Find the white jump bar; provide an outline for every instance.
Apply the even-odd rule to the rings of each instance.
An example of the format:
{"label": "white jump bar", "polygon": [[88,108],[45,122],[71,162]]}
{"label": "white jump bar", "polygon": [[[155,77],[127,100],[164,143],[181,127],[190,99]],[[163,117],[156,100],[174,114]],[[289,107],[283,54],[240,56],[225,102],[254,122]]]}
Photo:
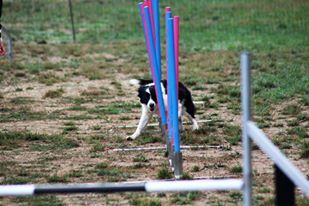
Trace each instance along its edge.
{"label": "white jump bar", "polygon": [[290,180],[304,192],[307,197],[309,197],[309,182],[305,177],[299,170],[299,169],[292,164],[287,158],[269,139],[264,133],[264,132],[257,127],[254,122],[250,121],[247,124],[248,133],[250,137],[260,148],[264,153],[268,155],[277,166],[288,176]]}
{"label": "white jump bar", "polygon": [[133,182],[111,183],[98,184],[96,183],[72,184],[49,184],[35,185],[31,184],[27,185],[6,185],[0,186],[0,196],[24,196],[31,195],[54,194],[83,193],[104,193],[127,192],[174,192],[197,191],[216,191],[239,190],[243,190],[243,181],[240,179],[222,179],[220,180],[188,180],[166,181]]}
{"label": "white jump bar", "polygon": [[237,190],[242,190],[243,186],[243,181],[240,179],[224,179],[220,180],[193,180],[171,181],[159,181],[147,182],[145,185],[147,193],[148,192],[170,192],[203,191],[216,191]]}

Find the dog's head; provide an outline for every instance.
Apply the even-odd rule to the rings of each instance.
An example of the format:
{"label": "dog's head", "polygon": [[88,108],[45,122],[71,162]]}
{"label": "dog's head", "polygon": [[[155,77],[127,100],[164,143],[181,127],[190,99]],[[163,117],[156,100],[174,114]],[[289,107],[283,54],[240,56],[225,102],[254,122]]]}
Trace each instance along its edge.
{"label": "dog's head", "polygon": [[144,86],[140,86],[138,90],[138,96],[140,99],[141,104],[145,104],[147,107],[148,111],[153,112],[155,111],[157,102],[155,90],[154,85],[142,85]]}

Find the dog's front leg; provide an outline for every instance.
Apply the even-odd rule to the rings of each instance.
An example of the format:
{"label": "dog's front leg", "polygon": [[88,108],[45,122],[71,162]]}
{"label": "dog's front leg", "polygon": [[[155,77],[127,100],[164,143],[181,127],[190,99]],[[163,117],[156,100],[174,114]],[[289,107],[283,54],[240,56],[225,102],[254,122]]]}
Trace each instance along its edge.
{"label": "dog's front leg", "polygon": [[142,105],[142,112],[140,120],[136,130],[132,135],[127,137],[127,140],[133,140],[137,138],[143,131],[146,127],[152,116],[152,113],[149,113],[147,109],[147,106],[143,104]]}
{"label": "dog's front leg", "polygon": [[178,114],[179,128],[180,131],[183,131],[183,124],[182,120],[183,110],[183,105],[180,103],[178,107],[179,109],[178,110]]}

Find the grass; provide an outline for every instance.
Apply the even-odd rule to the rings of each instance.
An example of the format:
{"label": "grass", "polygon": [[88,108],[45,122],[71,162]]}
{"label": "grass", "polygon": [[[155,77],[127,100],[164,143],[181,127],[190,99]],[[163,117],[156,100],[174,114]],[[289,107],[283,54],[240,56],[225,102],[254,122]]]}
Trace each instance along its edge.
{"label": "grass", "polygon": [[101,169],[97,170],[97,175],[103,177],[107,179],[107,181],[113,182],[118,181],[124,180],[130,177],[130,174],[124,172],[119,169],[115,168],[103,168],[105,169]]}
{"label": "grass", "polygon": [[[224,1],[218,2],[198,0],[197,1],[188,3],[184,0],[180,0],[176,2],[169,0],[161,3],[162,8],[168,5],[172,7],[175,14],[181,14],[182,18],[182,38],[181,47],[188,51],[221,50],[241,50],[245,48],[259,50],[263,49],[272,50],[276,48],[283,48],[287,46],[295,48],[304,48],[306,44],[303,41],[308,31],[308,19],[303,17],[309,15],[305,12],[308,5],[305,1],[294,2],[278,0],[273,2],[269,2],[264,0],[259,4],[254,1]],[[81,42],[96,42],[131,41],[142,40],[140,21],[136,3],[121,0],[121,7],[115,9],[116,2],[109,0],[103,3],[99,2],[91,2],[84,4],[79,1],[74,2],[75,20],[77,31],[77,39]],[[67,13],[66,2],[61,1],[51,4],[35,1],[27,6],[22,10],[18,10],[18,4],[14,2],[4,3],[4,9],[17,10],[19,11],[3,16],[3,21],[9,23],[20,22],[20,26],[12,31],[13,35],[22,40],[28,41],[67,42],[71,40],[71,36],[62,30],[70,30],[70,23],[67,19]],[[51,25],[50,19],[53,19],[52,23],[57,29],[50,31],[48,25],[39,24],[39,22],[49,22]],[[77,49],[72,49],[72,54],[79,55]],[[29,17],[25,17],[28,12],[33,12],[33,16]],[[38,22],[35,24],[25,24],[28,22]],[[18,33],[19,30],[27,31],[22,33]],[[234,14],[236,9],[238,15]],[[116,15],[118,18],[111,18]],[[54,20],[54,16],[59,17]],[[205,41],[205,45],[200,43]],[[245,17],[246,21],[242,21]]]}
{"label": "grass", "polygon": [[300,150],[301,148],[300,153],[301,158],[308,159],[309,157],[309,142],[305,140],[303,141],[301,141],[300,144]]}
{"label": "grass", "polygon": [[[65,136],[59,135],[50,135],[40,134],[25,132],[0,132],[0,145],[3,149],[7,149],[7,150],[18,147],[21,143],[27,142],[32,144],[32,149],[40,151],[44,150],[58,150],[56,151],[77,147],[79,146],[77,142],[74,140],[63,137]],[[37,144],[40,142],[42,144]]]}
{"label": "grass", "polygon": [[143,163],[148,162],[150,161],[146,158],[148,157],[146,157],[142,154],[137,154],[139,155],[136,155],[133,159],[134,162],[138,162]]}
{"label": "grass", "polygon": [[200,171],[200,167],[196,165],[194,166],[193,166],[191,170],[192,172],[196,172]]}
{"label": "grass", "polygon": [[10,102],[13,104],[18,105],[30,104],[34,102],[34,100],[28,97],[14,97],[16,98],[12,98]]}
{"label": "grass", "polygon": [[294,115],[294,116],[300,113],[301,111],[301,107],[300,109],[299,105],[292,104],[294,105],[289,105],[282,109],[282,113],[285,115]]}
{"label": "grass", "polygon": [[59,176],[55,174],[56,175],[49,176],[47,179],[48,183],[64,183],[68,182],[68,176],[64,175],[65,176]]}
{"label": "grass", "polygon": [[230,192],[229,196],[230,196],[231,199],[235,202],[243,201],[242,200],[242,194],[239,192]]}
{"label": "grass", "polygon": [[185,193],[177,193],[172,195],[172,203],[178,205],[192,205],[194,200],[198,199],[201,193],[197,192],[189,192]]}
{"label": "grass", "polygon": [[88,113],[93,114],[102,114],[106,115],[111,114],[118,114],[131,112],[132,108],[136,108],[137,106],[137,104],[123,103],[112,103],[106,106],[97,106],[88,110]]}
{"label": "grass", "polygon": [[225,138],[227,142],[228,142],[232,145],[237,145],[240,141],[241,140],[240,133],[241,131],[239,126],[230,125],[226,125],[223,129],[224,133],[226,137]]}
{"label": "grass", "polygon": [[29,197],[18,197],[14,199],[14,202],[20,203],[24,205],[31,206],[39,206],[43,205],[48,206],[61,206],[65,205],[55,196],[49,195],[45,196],[41,196]]}
{"label": "grass", "polygon": [[234,174],[237,174],[242,173],[242,166],[240,165],[234,165],[236,166],[232,166],[230,169],[230,172]]}
{"label": "grass", "polygon": [[65,126],[62,133],[65,134],[69,134],[67,133],[73,132],[78,130],[78,128],[75,124],[74,122],[70,121],[63,124],[65,125]]}
{"label": "grass", "polygon": [[142,134],[137,140],[136,138],[136,143],[139,145],[143,145],[151,143],[155,143],[162,142],[162,137],[160,136],[155,135],[151,134],[152,135],[146,134]]}
{"label": "grass", "polygon": [[99,176],[105,178],[106,180],[111,182],[116,181],[120,181],[130,177],[130,174],[127,172],[125,172],[118,168],[116,168],[112,166],[105,162],[104,162],[97,164],[95,167],[95,173]]}
{"label": "grass", "polygon": [[46,73],[41,73],[38,75],[38,79],[39,83],[45,84],[45,85],[49,86],[54,84],[60,82],[64,81],[64,79],[57,76],[50,72]]}
{"label": "grass", "polygon": [[308,138],[308,136],[307,129],[301,126],[297,126],[299,127],[293,127],[288,130],[288,134],[297,136],[298,138],[303,139]]}
{"label": "grass", "polygon": [[44,98],[57,98],[61,97],[64,93],[64,89],[63,88],[59,88],[61,89],[51,90],[47,91],[44,96]]}
{"label": "grass", "polygon": [[55,114],[57,113],[50,113],[50,114],[43,112],[33,112],[22,108],[18,110],[16,109],[9,109],[9,111],[4,111],[0,116],[0,122],[6,122],[19,121],[36,120],[51,119],[55,119],[57,115]]}
{"label": "grass", "polygon": [[104,73],[105,72],[101,70],[97,68],[96,68],[91,64],[83,64],[82,63],[81,68],[80,74],[84,76],[90,80],[93,80],[104,79],[102,78],[106,77]]}
{"label": "grass", "polygon": [[162,205],[160,200],[156,199],[139,198],[133,198],[135,199],[130,199],[130,205],[139,206],[160,206]]}
{"label": "grass", "polygon": [[164,166],[161,166],[161,169],[160,167],[157,173],[157,179],[171,179],[173,176],[169,169],[166,165],[162,165]]}

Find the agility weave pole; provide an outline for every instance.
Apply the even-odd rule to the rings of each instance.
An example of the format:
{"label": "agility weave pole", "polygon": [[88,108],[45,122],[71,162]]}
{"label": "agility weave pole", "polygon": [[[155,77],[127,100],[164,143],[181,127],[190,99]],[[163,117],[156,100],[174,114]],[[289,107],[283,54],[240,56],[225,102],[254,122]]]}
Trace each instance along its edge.
{"label": "agility weave pole", "polygon": [[[167,17],[166,23],[167,23],[166,29],[167,41],[167,68],[168,102],[168,111],[167,115],[168,119],[166,118],[165,109],[162,93],[161,84],[161,58],[160,45],[159,2],[158,0],[146,0],[143,2],[139,3],[139,7],[148,55],[151,72],[156,92],[158,108],[159,110],[162,135],[165,140],[169,162],[173,169],[176,178],[180,178],[182,174],[182,160],[180,144],[178,118],[178,67],[175,62],[178,64],[179,47],[179,17],[174,20],[171,14]],[[173,31],[175,27],[176,32]],[[167,125],[168,127],[168,134],[167,131]]]}
{"label": "agility weave pole", "polygon": [[101,184],[95,183],[73,184],[46,184],[36,185],[32,184],[20,185],[10,185],[0,186],[0,196],[26,196],[35,195],[52,194],[85,193],[104,193],[127,192],[147,192],[152,193],[175,192],[205,191],[221,191],[236,190],[241,191],[243,188],[243,183],[241,179],[224,179],[220,180],[189,180],[167,181],[158,181],[136,182],[108,183]]}
{"label": "agility weave pole", "polygon": [[145,41],[146,43],[146,47],[148,55],[149,63],[154,84],[159,107],[158,108],[159,110],[160,122],[162,134],[165,139],[167,127],[167,123],[162,92],[160,81],[161,80],[161,76],[159,65],[161,65],[162,64],[158,62],[158,59],[155,50],[153,33],[151,21],[150,16],[150,11],[148,6],[150,2],[146,1],[144,3],[140,2],[139,4],[140,16],[141,18]]}
{"label": "agility weave pole", "polygon": [[182,174],[182,155],[180,145],[179,123],[178,116],[178,81],[177,79],[175,59],[178,58],[175,54],[175,48],[178,46],[175,46],[174,18],[168,18],[167,21],[167,56],[167,82],[168,104],[169,136],[170,136],[169,140],[169,144],[171,144],[171,149],[173,157],[170,156],[170,159],[172,159],[172,165],[174,168],[174,173],[176,178],[180,178]]}

